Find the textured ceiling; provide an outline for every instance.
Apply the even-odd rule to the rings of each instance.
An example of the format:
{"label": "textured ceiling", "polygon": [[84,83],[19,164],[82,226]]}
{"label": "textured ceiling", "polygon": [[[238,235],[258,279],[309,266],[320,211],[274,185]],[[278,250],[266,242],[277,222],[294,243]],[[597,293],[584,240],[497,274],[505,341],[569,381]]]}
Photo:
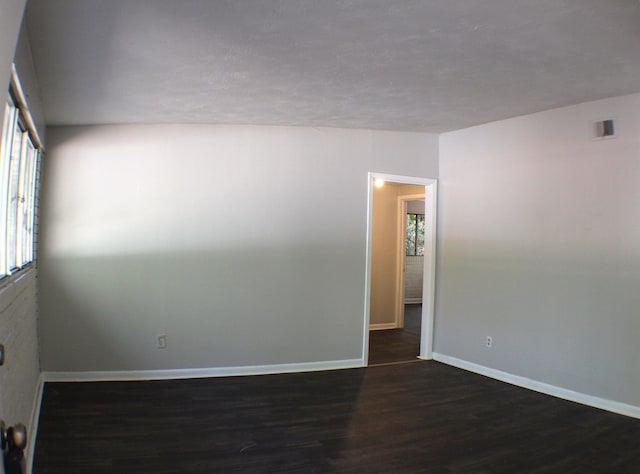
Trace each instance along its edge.
{"label": "textured ceiling", "polygon": [[221,123],[323,126],[439,132],[566,105],[640,91],[640,2],[634,0],[125,0],[29,0],[28,26],[48,124],[143,123]]}

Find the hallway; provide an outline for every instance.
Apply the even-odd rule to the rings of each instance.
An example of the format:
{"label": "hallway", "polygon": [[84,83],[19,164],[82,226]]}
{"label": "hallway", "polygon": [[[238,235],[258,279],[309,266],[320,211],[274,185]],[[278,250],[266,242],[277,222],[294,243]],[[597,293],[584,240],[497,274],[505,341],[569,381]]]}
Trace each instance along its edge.
{"label": "hallway", "polygon": [[370,331],[369,348],[369,366],[410,361],[416,361],[420,351],[421,314],[422,310],[422,304],[405,304],[405,326],[401,329],[395,329]]}

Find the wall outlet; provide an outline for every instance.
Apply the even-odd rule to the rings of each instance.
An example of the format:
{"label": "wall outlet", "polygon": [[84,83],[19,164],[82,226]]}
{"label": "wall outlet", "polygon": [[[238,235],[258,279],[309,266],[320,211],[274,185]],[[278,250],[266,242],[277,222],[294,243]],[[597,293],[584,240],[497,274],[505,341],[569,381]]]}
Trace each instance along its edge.
{"label": "wall outlet", "polygon": [[492,346],[492,338],[491,336],[487,336],[486,339],[486,347],[491,348]]}
{"label": "wall outlet", "polygon": [[166,334],[162,334],[157,336],[157,348],[160,349],[165,349],[167,346],[167,338]]}

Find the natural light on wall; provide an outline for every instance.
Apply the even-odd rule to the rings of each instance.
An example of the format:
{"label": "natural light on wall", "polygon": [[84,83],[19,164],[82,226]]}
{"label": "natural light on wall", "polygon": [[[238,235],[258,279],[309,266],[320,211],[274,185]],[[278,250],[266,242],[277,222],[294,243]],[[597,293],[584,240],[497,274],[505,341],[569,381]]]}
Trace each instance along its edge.
{"label": "natural light on wall", "polygon": [[0,155],[0,222],[2,226],[0,234],[0,278],[9,275],[22,268],[33,260],[36,180],[39,157],[36,134],[24,100],[14,71],[11,88],[5,104]]}

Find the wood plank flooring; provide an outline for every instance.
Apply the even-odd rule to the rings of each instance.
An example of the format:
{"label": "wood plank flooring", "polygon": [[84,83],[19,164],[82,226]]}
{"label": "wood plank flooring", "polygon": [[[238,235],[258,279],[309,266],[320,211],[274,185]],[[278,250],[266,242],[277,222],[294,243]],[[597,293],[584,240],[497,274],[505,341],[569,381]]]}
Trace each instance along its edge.
{"label": "wood plank flooring", "polygon": [[420,351],[420,342],[421,314],[422,304],[407,304],[405,307],[405,312],[404,316],[405,320],[404,329],[375,330],[369,332],[369,358],[368,362],[369,366],[399,362],[416,361]]}
{"label": "wood plank flooring", "polygon": [[221,473],[234,472],[267,473],[611,473],[640,473],[640,421],[536,393],[431,361],[312,373],[165,381],[75,383],[47,383],[45,387],[33,473]]}

